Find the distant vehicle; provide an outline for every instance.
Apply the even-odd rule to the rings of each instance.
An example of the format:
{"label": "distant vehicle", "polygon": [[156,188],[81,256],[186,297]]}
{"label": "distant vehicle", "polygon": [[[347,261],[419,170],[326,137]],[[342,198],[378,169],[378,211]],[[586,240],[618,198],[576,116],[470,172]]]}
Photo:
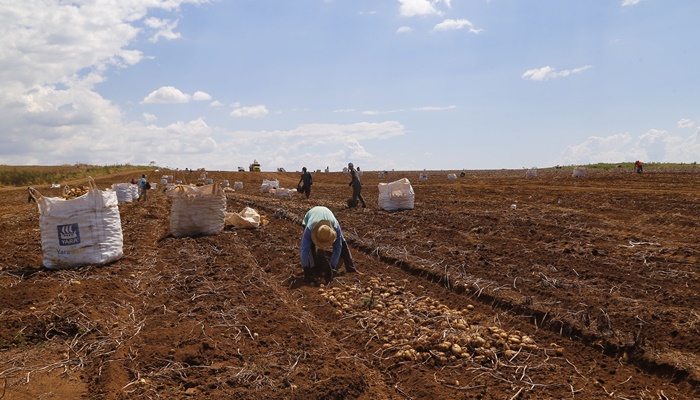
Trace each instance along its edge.
{"label": "distant vehicle", "polygon": [[255,159],[253,163],[249,165],[249,168],[250,172],[261,172],[261,166]]}
{"label": "distant vehicle", "polygon": [[279,167],[278,169],[277,167],[277,172],[286,172],[285,168]]}
{"label": "distant vehicle", "polygon": [[238,168],[238,172],[245,172],[245,169],[243,167],[239,166]]}

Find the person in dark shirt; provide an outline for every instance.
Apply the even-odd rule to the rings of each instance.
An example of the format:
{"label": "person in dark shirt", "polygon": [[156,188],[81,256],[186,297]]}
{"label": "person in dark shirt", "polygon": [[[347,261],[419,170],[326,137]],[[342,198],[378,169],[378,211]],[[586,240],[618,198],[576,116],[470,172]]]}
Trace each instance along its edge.
{"label": "person in dark shirt", "polygon": [[358,199],[361,203],[363,208],[367,206],[361,192],[362,188],[362,184],[359,175],[355,169],[353,163],[348,163],[348,169],[351,174],[351,181],[349,184],[353,189],[353,193],[351,203],[348,205],[351,207],[355,207],[358,203]]}
{"label": "person in dark shirt", "polygon": [[312,182],[312,176],[310,172],[307,172],[307,168],[303,166],[301,176],[299,182],[297,186],[301,189],[300,193],[306,194],[305,195],[308,200],[310,193]]}

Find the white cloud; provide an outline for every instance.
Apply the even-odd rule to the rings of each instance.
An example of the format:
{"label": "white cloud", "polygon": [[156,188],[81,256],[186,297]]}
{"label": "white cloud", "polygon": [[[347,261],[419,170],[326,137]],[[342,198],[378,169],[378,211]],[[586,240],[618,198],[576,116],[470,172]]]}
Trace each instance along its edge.
{"label": "white cloud", "polygon": [[403,109],[396,109],[394,110],[388,110],[384,111],[370,110],[362,111],[361,114],[366,115],[379,115],[397,113],[406,111]]}
{"label": "white cloud", "polygon": [[[217,142],[220,149],[242,149],[242,153],[248,154],[243,159],[251,159],[256,158],[267,166],[273,163],[275,167],[280,166],[278,160],[283,158],[300,166],[305,165],[312,169],[330,167],[336,171],[348,163],[349,154],[362,155],[365,162],[372,161],[372,165],[378,168],[387,168],[385,157],[378,159],[374,157],[359,144],[366,141],[385,140],[397,137],[405,134],[405,128],[398,121],[387,121],[378,123],[362,122],[351,124],[305,124],[290,130],[260,131],[231,131],[225,133],[225,138]],[[308,160],[312,160],[316,165],[310,165]],[[259,149],[266,149],[261,156]],[[349,147],[351,152],[345,152]],[[228,155],[228,160],[233,157]]]}
{"label": "white cloud", "polygon": [[152,92],[143,99],[142,103],[147,104],[154,103],[167,104],[188,103],[191,97],[189,95],[182,92],[178,89],[172,86],[164,86]]}
{"label": "white cloud", "polygon": [[621,133],[605,137],[591,136],[582,143],[577,145],[567,147],[561,155],[561,164],[585,164],[603,162],[618,162],[628,160],[633,155],[629,145],[633,139],[630,133]]}
{"label": "white cloud", "polygon": [[257,106],[245,107],[240,107],[233,110],[230,115],[234,117],[247,117],[256,118],[261,117],[270,113],[264,105],[255,105]]}
{"label": "white cloud", "polygon": [[[202,117],[160,125],[155,113],[138,112],[136,120],[128,120],[116,102],[101,96],[94,87],[116,68],[125,68],[143,61],[144,53],[134,48],[140,36],[154,40],[180,37],[173,31],[178,22],[167,14],[179,15],[182,4],[204,4],[209,0],[48,1],[25,0],[3,2],[0,18],[0,93],[0,163],[51,165],[82,162],[103,165],[114,163],[148,164],[152,159],[164,166],[197,168],[203,166],[214,169],[233,169],[239,163],[246,165],[255,157],[272,165],[271,160],[303,163],[313,158],[321,169],[327,165],[337,168],[348,162],[342,159],[349,147],[344,143],[353,137],[359,145],[350,148],[361,155],[365,142],[392,138],[405,134],[404,126],[395,121],[375,123],[363,122],[348,125],[322,124],[301,125],[293,129],[278,131],[231,132],[221,127],[211,128]],[[174,86],[163,86],[145,96],[142,103],[181,103],[196,100],[209,101],[212,97],[202,91],[189,95]],[[265,106],[243,107],[238,104],[236,113],[252,116],[268,113]],[[371,164],[386,168],[387,156]],[[213,107],[224,106],[220,101],[210,101]],[[154,10],[159,19],[148,19]]]}
{"label": "white cloud", "polygon": [[153,154],[173,154],[177,155],[190,154],[200,155],[215,152],[217,148],[216,140],[211,136],[212,130],[202,119],[199,119],[187,122],[177,122],[164,127],[149,126],[148,129],[150,135],[160,138],[150,146],[147,151]]}
{"label": "white cloud", "polygon": [[348,138],[345,142],[344,146],[350,149],[349,159],[352,159],[355,164],[357,164],[357,160],[367,160],[373,156],[361,145],[357,139],[353,138]]}
{"label": "white cloud", "polygon": [[210,104],[211,107],[223,107],[224,105],[224,104],[217,100],[213,101]]}
{"label": "white cloud", "polygon": [[200,91],[196,91],[192,96],[192,100],[197,101],[206,101],[211,100],[212,97],[207,93]]}
{"label": "white cloud", "polygon": [[413,30],[411,27],[407,26],[402,26],[398,28],[396,32],[397,33],[401,34],[402,33],[407,33],[412,31]]}
{"label": "white cloud", "polygon": [[154,43],[157,42],[161,38],[168,40],[171,40],[181,38],[181,34],[173,31],[176,28],[179,21],[178,20],[172,21],[165,19],[160,19],[153,17],[144,20],[145,25],[157,31],[149,40]]}
{"label": "white cloud", "polygon": [[631,133],[622,133],[604,137],[591,136],[582,143],[567,147],[561,154],[556,163],[568,165],[605,162],[610,163],[639,160],[646,162],[695,162],[700,160],[700,129],[687,137],[672,135],[667,131],[652,129],[635,138]]}
{"label": "white cloud", "polygon": [[[108,65],[117,66],[124,64],[130,65],[139,61],[142,57],[139,51],[123,49],[139,34],[137,28],[122,20],[129,11],[127,7],[119,8],[102,7],[98,4],[89,4],[78,6],[71,3],[61,4],[43,4],[39,6],[32,1],[20,2],[3,2],[0,18],[0,35],[3,39],[0,45],[0,81],[6,91],[8,84],[19,84],[14,88],[21,90],[36,84],[56,83],[88,67],[93,71],[103,72]],[[144,7],[136,7],[135,13],[143,12]]]}
{"label": "white cloud", "polygon": [[469,33],[479,33],[483,30],[473,28],[473,24],[469,21],[465,19],[457,19],[459,20],[451,19],[446,19],[434,26],[433,30],[436,31],[459,30],[460,29],[469,28]]}
{"label": "white cloud", "polygon": [[549,66],[528,70],[521,75],[523,79],[539,81],[570,76],[568,75],[579,73],[592,68],[592,66],[589,65],[569,70],[556,71],[553,67]]}
{"label": "white cloud", "polygon": [[677,126],[680,128],[690,128],[694,126],[694,122],[688,119],[684,119],[686,118],[682,119],[677,122]]}
{"label": "white cloud", "polygon": [[417,107],[412,110],[419,111],[441,111],[454,109],[457,107],[454,105],[451,105],[447,106],[431,106]]}
{"label": "white cloud", "polygon": [[290,130],[260,131],[241,131],[231,132],[230,136],[241,145],[257,145],[272,142],[277,144],[273,147],[283,148],[287,150],[316,145],[343,144],[349,136],[359,140],[386,139],[406,134],[403,125],[396,121],[387,121],[378,123],[364,122],[349,124],[305,124]]}
{"label": "white cloud", "polygon": [[410,17],[410,16],[425,15],[439,15],[442,13],[434,6],[441,1],[439,0],[399,0],[400,6],[400,15]]}
{"label": "white cloud", "polygon": [[622,1],[622,5],[623,7],[627,6],[631,6],[639,4],[641,0],[624,0]]}
{"label": "white cloud", "polygon": [[[411,108],[410,111],[442,111],[447,110],[454,109],[457,107],[454,105],[447,106],[429,106],[417,107]],[[376,110],[366,110],[361,112],[362,115],[380,115],[398,113],[409,111],[409,110],[405,109],[395,109],[391,110],[386,110],[382,111]],[[349,111],[356,111],[354,110],[346,110]]]}

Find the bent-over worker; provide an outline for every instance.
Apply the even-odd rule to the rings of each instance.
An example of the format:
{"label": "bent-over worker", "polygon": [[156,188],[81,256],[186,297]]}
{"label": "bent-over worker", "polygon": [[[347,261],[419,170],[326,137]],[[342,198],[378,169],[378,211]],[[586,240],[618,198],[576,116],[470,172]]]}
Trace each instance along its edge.
{"label": "bent-over worker", "polygon": [[343,236],[340,224],[330,209],[323,206],[315,206],[306,213],[302,223],[304,230],[302,238],[300,251],[301,263],[305,280],[310,281],[314,278],[314,269],[318,270],[328,263],[320,249],[332,248],[330,260],[331,275],[338,272],[338,268],[344,263],[346,272],[357,272],[346,241]]}

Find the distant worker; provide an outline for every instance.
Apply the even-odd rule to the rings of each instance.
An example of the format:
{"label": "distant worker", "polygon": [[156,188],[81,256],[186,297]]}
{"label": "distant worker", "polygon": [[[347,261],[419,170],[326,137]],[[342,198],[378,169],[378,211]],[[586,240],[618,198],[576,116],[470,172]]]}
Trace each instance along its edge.
{"label": "distant worker", "polygon": [[[338,221],[334,215],[327,207],[315,206],[306,213],[302,223],[304,230],[301,242],[300,255],[304,278],[308,282],[312,281],[319,272],[325,273],[330,279],[338,270],[341,265],[345,264],[345,271],[349,273],[356,272],[355,265]],[[330,259],[330,270],[328,266],[328,261],[319,249],[332,248],[332,253]]]}
{"label": "distant worker", "polygon": [[310,172],[307,172],[307,168],[303,166],[301,175],[300,180],[297,186],[299,188],[301,188],[301,193],[305,194],[307,200],[309,198],[312,182],[312,176]]}
{"label": "distant worker", "polygon": [[147,186],[151,187],[150,186],[147,181],[146,176],[147,175],[143,174],[139,181],[138,186],[139,184],[139,198],[136,200],[140,202],[143,198],[144,203],[147,199]]}
{"label": "distant worker", "polygon": [[642,162],[638,160],[636,161],[635,162],[635,172],[640,173],[644,172],[643,171],[643,169]]}
{"label": "distant worker", "polygon": [[362,208],[366,207],[365,201],[361,194],[362,186],[361,182],[360,177],[354,167],[353,163],[349,163],[348,168],[351,174],[351,181],[349,184],[353,189],[353,193],[351,201],[348,207],[356,207],[358,203],[358,199],[362,204]]}
{"label": "distant worker", "polygon": [[30,187],[28,187],[28,203],[35,202],[36,202],[36,200],[32,194],[32,188]]}

